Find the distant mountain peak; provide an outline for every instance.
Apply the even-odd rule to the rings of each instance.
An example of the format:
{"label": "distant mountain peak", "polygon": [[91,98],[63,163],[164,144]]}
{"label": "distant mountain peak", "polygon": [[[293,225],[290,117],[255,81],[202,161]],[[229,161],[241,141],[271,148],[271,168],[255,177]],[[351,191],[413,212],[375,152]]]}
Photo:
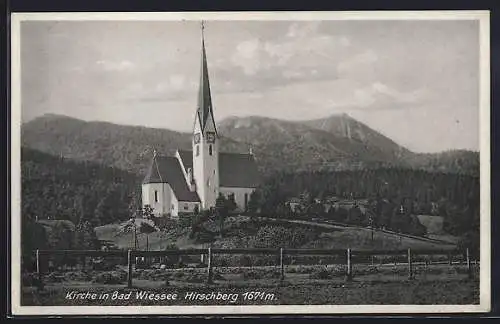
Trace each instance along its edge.
{"label": "distant mountain peak", "polygon": [[67,119],[78,120],[82,120],[75,117],[68,116],[63,114],[51,113],[46,113],[34,119]]}
{"label": "distant mountain peak", "polygon": [[[376,163],[443,170],[475,170],[479,160],[478,155],[455,150],[439,154],[416,154],[399,145],[387,137],[345,113],[339,113],[325,118],[306,121],[291,121],[259,116],[229,117],[218,123],[221,136],[221,150],[228,152],[248,152],[249,146],[253,149],[263,169],[276,170],[287,168],[295,169],[299,167],[320,168],[338,163],[349,165],[359,162],[363,164]],[[50,113],[43,115],[23,124],[21,138],[24,146],[39,150],[57,156],[62,156],[78,160],[89,160],[142,174],[149,164],[149,158],[145,158],[143,151],[153,148],[168,155],[174,154],[176,149],[190,149],[192,144],[192,134],[163,129],[101,122],[87,121],[59,114]]]}

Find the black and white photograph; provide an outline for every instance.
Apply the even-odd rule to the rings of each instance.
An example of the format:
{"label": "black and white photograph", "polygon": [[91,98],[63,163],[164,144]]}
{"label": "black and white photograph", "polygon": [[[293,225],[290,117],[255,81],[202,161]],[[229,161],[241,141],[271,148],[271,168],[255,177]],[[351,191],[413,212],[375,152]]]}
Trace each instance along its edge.
{"label": "black and white photograph", "polygon": [[436,313],[486,312],[490,307],[490,150],[489,11],[369,12],[46,13],[12,14],[11,201],[12,258],[11,262],[13,314],[23,315],[161,314]]}

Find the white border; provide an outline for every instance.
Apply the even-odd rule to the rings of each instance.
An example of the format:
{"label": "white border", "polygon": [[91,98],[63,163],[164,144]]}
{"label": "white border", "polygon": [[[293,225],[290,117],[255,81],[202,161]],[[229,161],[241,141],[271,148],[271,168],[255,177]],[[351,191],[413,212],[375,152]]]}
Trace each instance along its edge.
{"label": "white border", "polygon": [[[491,309],[490,250],[490,121],[490,48],[489,11],[347,11],[343,12],[210,12],[168,13],[160,12],[138,13],[15,13],[11,14],[11,174],[11,244],[11,283],[12,314],[17,315],[125,315],[162,314],[166,315],[185,314],[230,314],[234,315],[243,314],[346,314],[379,313],[390,314],[413,313],[441,313],[486,312]],[[481,224],[481,233],[480,301],[480,305],[298,305],[240,306],[105,306],[20,306],[20,196],[20,127],[21,123],[20,36],[20,22],[28,20],[46,21],[53,20],[94,20],[139,21],[197,20],[209,20],[480,20],[480,176],[481,190],[480,196]]]}

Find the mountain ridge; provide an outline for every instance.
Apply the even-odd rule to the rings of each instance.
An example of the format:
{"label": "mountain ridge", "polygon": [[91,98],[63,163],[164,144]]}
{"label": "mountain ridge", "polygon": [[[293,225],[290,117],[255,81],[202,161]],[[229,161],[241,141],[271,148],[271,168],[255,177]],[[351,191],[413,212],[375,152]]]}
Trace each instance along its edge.
{"label": "mountain ridge", "polygon": [[[308,121],[289,121],[259,116],[229,117],[219,122],[218,126],[221,137],[221,151],[244,153],[252,149],[259,161],[261,168],[269,171],[311,169],[334,164],[341,168],[360,163],[365,166],[382,164],[418,168],[430,168],[439,171],[459,172],[461,168],[478,173],[479,160],[477,152],[465,150],[452,150],[436,153],[415,153],[346,114],[341,114]],[[174,154],[176,149],[191,149],[191,133],[166,129],[132,125],[122,125],[104,121],[87,121],[73,117],[55,114],[45,114],[22,124],[22,145],[54,155],[77,159],[94,161],[137,173],[143,173],[153,149],[168,155]]]}

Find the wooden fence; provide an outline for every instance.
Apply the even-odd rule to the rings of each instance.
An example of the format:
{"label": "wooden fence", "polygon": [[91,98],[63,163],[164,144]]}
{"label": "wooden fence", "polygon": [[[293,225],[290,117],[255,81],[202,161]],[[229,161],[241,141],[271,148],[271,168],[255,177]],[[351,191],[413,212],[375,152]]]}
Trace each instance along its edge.
{"label": "wooden fence", "polygon": [[[127,287],[132,287],[132,277],[134,261],[135,257],[155,258],[153,257],[186,256],[191,255],[206,256],[207,283],[213,283],[213,271],[214,267],[213,263],[214,255],[234,254],[247,255],[275,255],[279,257],[280,280],[283,281],[285,277],[285,267],[284,256],[312,255],[319,256],[345,256],[345,262],[346,268],[345,277],[347,281],[352,280],[353,276],[353,256],[362,256],[366,257],[375,256],[407,256],[406,260],[408,279],[413,279],[414,275],[414,261],[416,256],[444,256],[448,259],[448,264],[452,265],[452,257],[458,255],[465,255],[465,261],[468,277],[472,279],[473,275],[470,256],[468,247],[465,251],[455,250],[413,250],[409,248],[404,250],[373,250],[373,251],[345,249],[286,249],[282,248],[276,249],[226,249],[207,248],[203,249],[188,249],[156,251],[129,250],[115,251],[83,250],[36,250],[36,270],[41,287],[42,285],[42,269],[41,265],[43,257],[54,256],[81,257],[115,257],[126,258],[127,262]],[[426,265],[431,262],[426,259]]]}

